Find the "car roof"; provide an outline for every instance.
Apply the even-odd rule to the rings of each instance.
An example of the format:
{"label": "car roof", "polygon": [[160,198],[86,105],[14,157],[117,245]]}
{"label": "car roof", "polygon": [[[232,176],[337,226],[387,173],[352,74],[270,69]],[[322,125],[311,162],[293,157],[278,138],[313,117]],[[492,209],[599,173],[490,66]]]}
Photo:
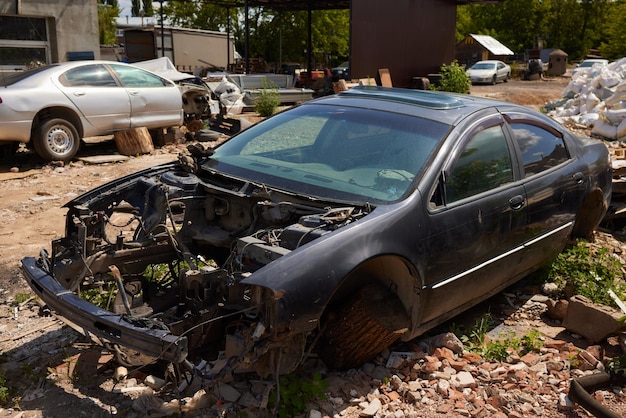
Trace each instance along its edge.
{"label": "car roof", "polygon": [[499,63],[503,61],[497,60],[480,60],[482,61],[478,61],[474,64],[483,63]]}
{"label": "car roof", "polygon": [[326,104],[340,106],[358,107],[406,114],[412,116],[416,116],[438,121],[446,124],[453,125],[470,114],[485,109],[501,106],[513,107],[526,111],[530,109],[509,103],[486,98],[462,94],[411,89],[392,88],[379,86],[357,86],[338,94],[324,97],[303,103],[303,107],[310,104]]}
{"label": "car roof", "polygon": [[[16,86],[25,84],[34,85],[49,79],[52,76],[58,75],[68,70],[69,69],[85,65],[102,64],[116,64],[135,67],[134,65],[116,61],[106,60],[78,60],[76,61],[71,61],[48,64],[42,67],[33,68],[33,73],[20,78],[15,84]],[[0,85],[6,85],[0,76]],[[24,72],[28,72],[32,70],[27,70]],[[141,69],[150,72],[149,70]]]}
{"label": "car roof", "polygon": [[586,59],[582,61],[585,62],[597,62],[604,63],[609,61],[606,59]]}

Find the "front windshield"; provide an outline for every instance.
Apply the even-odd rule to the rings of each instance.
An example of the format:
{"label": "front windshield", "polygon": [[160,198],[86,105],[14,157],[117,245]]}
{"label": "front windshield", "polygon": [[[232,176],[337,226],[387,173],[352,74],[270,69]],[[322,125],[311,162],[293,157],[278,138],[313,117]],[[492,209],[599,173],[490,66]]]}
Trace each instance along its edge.
{"label": "front windshield", "polygon": [[415,179],[419,176],[431,154],[450,127],[439,122],[401,114],[358,108],[308,104],[275,116],[241,133],[221,146],[207,162],[205,167],[281,189],[325,199],[371,203],[386,203],[396,201],[408,194]]}

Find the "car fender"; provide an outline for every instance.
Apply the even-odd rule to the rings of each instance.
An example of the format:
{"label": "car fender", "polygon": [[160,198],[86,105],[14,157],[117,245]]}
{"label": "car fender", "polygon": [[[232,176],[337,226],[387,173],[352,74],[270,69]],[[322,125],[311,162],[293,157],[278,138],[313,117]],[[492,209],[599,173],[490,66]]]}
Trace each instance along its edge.
{"label": "car fender", "polygon": [[[423,283],[418,269],[412,261],[416,255],[411,253],[411,237],[406,231],[419,227],[417,217],[406,216],[421,198],[417,192],[407,200],[398,204],[378,207],[371,214],[356,222],[322,237],[285,255],[255,272],[241,283],[269,288],[275,296],[275,328],[288,329],[294,332],[306,332],[315,328],[329,303],[341,297],[346,292],[355,290],[369,282],[376,281],[380,282],[398,295],[414,322],[418,322],[421,312],[417,303]],[[415,219],[415,225],[408,225],[412,219]],[[404,223],[396,220],[405,219]]]}

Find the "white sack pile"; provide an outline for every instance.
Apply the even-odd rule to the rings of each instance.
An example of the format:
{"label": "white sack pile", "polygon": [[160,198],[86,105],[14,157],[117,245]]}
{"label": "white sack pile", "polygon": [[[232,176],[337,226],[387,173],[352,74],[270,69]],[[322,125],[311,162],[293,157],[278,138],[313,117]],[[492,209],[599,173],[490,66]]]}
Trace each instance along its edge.
{"label": "white sack pile", "polygon": [[241,114],[244,107],[245,106],[243,101],[244,95],[236,84],[230,81],[225,77],[223,77],[219,85],[215,88],[214,92],[218,95],[220,101],[225,107],[228,114],[232,114],[234,115]]}
{"label": "white sack pile", "polygon": [[572,80],[564,90],[562,99],[550,102],[545,107],[551,117],[562,123],[570,121],[592,127],[591,134],[610,140],[626,140],[626,57],[602,67],[598,66],[582,69],[572,76]]}

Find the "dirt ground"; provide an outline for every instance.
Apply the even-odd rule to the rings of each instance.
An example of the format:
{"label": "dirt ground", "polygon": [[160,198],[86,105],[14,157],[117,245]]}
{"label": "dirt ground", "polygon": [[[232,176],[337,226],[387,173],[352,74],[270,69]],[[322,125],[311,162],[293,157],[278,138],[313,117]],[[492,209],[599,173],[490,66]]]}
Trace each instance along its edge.
{"label": "dirt ground", "polygon": [[[78,161],[62,167],[44,164],[33,153],[21,153],[17,156],[4,157],[0,162],[0,361],[9,385],[13,388],[8,405],[0,409],[0,417],[125,416],[140,416],[130,408],[134,395],[116,393],[116,387],[112,378],[113,370],[107,361],[112,357],[105,351],[96,348],[53,316],[39,317],[39,305],[30,297],[32,293],[20,275],[19,260],[26,256],[36,256],[42,248],[49,249],[51,240],[61,237],[64,231],[65,211],[61,206],[70,199],[103,183],[150,166],[175,160],[185,145],[169,145],[149,155],[133,157],[121,162],[98,164],[89,164]],[[534,81],[513,80],[496,85],[472,86],[471,94],[518,103],[538,109],[548,101],[559,98],[569,79],[565,77]],[[111,141],[86,147],[81,151],[80,156],[111,154],[116,151]],[[144,370],[143,375],[152,371]]]}

